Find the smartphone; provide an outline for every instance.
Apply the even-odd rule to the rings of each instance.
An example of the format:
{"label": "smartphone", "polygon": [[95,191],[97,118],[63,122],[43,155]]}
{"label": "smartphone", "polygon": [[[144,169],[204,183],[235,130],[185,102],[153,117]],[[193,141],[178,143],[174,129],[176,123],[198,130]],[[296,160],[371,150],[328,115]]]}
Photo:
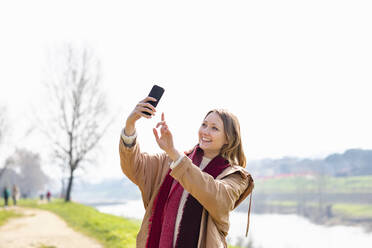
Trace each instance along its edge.
{"label": "smartphone", "polygon": [[[148,101],[148,103],[149,103],[155,107],[156,107],[160,100],[165,90],[161,87],[157,85],[154,85],[151,90],[148,96],[152,97],[158,100],[156,102],[152,101]],[[150,116],[150,113],[144,111],[141,113],[143,113]]]}

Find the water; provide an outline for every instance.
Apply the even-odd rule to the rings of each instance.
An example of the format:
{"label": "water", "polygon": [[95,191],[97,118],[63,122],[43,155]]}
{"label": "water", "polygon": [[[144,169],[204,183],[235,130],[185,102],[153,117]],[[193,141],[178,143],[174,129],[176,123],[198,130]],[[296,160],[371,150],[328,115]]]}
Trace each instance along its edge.
{"label": "water", "polygon": [[[253,248],[347,248],[353,247],[360,248],[370,248],[372,243],[372,233],[365,233],[361,227],[337,226],[329,227],[314,224],[302,217],[295,215],[263,214],[251,214],[249,234],[248,239],[244,237],[247,221],[247,213],[238,212],[234,211],[230,217],[230,230],[228,238],[230,244],[235,244],[240,241],[247,245],[249,240],[253,242]],[[129,218],[142,219],[145,212],[142,201],[128,201],[122,204],[95,206],[99,211]]]}

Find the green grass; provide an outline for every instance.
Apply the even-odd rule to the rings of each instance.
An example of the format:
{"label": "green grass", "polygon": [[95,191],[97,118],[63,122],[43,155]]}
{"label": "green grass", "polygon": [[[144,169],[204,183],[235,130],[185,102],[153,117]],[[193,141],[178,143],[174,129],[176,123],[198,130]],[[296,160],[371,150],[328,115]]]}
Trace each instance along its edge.
{"label": "green grass", "polygon": [[328,182],[331,190],[334,192],[347,193],[371,193],[372,191],[372,176],[358,176],[356,177],[330,177]]}
{"label": "green grass", "polygon": [[372,218],[372,207],[371,205],[361,204],[334,204],[332,208],[332,209],[334,213],[348,217],[355,218]]}
{"label": "green grass", "polygon": [[10,210],[0,209],[0,226],[6,223],[7,220],[11,218],[19,217],[23,216],[21,214],[17,213],[13,210]]}
{"label": "green grass", "polygon": [[39,246],[37,247],[40,248],[58,248],[54,246],[49,246],[42,244]]}
{"label": "green grass", "polygon": [[47,210],[53,212],[58,215],[68,223],[75,230],[94,238],[100,242],[106,247],[110,248],[135,247],[136,240],[136,236],[139,230],[140,221],[130,220],[120,217],[102,213],[91,207],[76,203],[66,203],[61,200],[56,200],[47,204],[39,204],[34,200],[23,200],[19,202],[21,206],[37,208]]}

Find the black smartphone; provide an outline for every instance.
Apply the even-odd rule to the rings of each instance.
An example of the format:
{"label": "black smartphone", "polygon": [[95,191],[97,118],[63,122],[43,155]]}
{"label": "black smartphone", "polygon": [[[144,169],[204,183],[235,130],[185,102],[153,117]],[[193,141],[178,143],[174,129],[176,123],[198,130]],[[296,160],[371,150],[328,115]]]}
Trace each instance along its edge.
{"label": "black smartphone", "polygon": [[[148,96],[152,97],[158,100],[156,102],[152,101],[148,101],[148,103],[149,103],[155,107],[156,107],[160,100],[165,90],[161,87],[157,85],[154,85],[151,90]],[[143,113],[150,116],[150,113],[144,111],[141,113]]]}

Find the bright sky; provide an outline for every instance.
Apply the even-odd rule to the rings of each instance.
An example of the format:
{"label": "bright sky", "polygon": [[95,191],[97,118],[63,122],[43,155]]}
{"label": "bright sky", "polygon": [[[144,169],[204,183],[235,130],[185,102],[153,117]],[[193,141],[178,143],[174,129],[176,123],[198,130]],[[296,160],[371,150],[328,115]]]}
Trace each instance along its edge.
{"label": "bright sky", "polygon": [[[236,114],[240,120],[245,151],[248,159],[275,158],[286,156],[309,157],[323,157],[330,153],[344,151],[350,148],[372,149],[371,87],[372,83],[372,2],[368,0],[320,0],[206,1],[160,1],[49,1],[34,0],[30,1],[8,1],[0,3],[0,104],[7,105],[12,134],[5,149],[10,153],[15,146],[23,147],[45,154],[47,149],[36,134],[25,137],[33,112],[41,110],[45,104],[41,82],[45,76],[44,69],[48,51],[67,42],[85,44],[94,49],[103,62],[103,87],[107,94],[111,114],[117,113],[117,118],[100,149],[100,166],[86,170],[91,178],[97,179],[121,176],[118,152],[119,134],[127,116],[136,104],[146,96],[154,82],[162,86],[166,91],[158,107],[158,113],[164,112],[175,139],[176,148],[181,151],[192,147],[197,141],[197,131],[206,112],[212,108],[226,108]],[[160,114],[153,120],[141,120],[138,124],[139,141],[144,151],[151,153],[160,151],[153,137],[152,128],[160,118]]]}

